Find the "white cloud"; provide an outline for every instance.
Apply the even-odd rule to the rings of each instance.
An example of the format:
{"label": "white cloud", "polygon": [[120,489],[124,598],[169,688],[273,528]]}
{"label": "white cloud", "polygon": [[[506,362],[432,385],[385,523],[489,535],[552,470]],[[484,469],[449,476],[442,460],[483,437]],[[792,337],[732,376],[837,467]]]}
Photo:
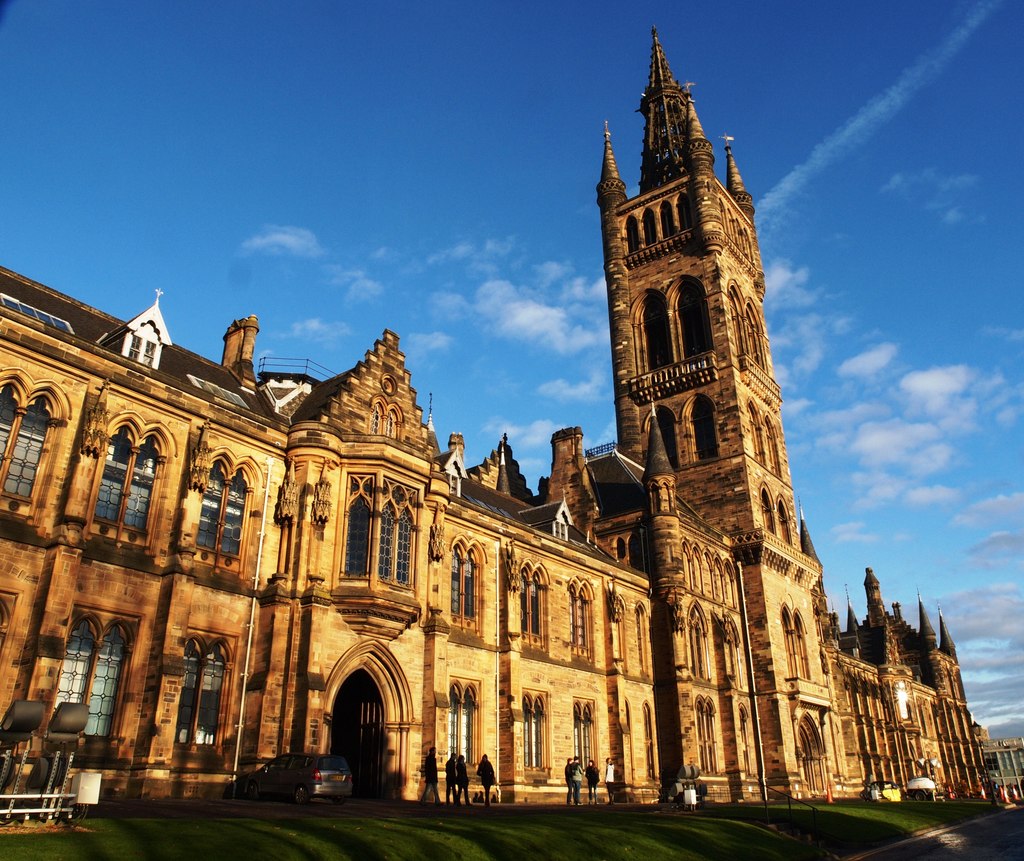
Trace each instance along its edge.
{"label": "white cloud", "polygon": [[770,262],[765,271],[765,301],[767,308],[804,308],[813,305],[817,300],[817,293],[807,287],[810,275],[809,269],[805,266],[794,268],[790,260],[778,259]]}
{"label": "white cloud", "polygon": [[938,76],[967,41],[1000,4],[996,1],[974,3],[963,21],[937,46],[924,54],[902,72],[891,86],[871,99],[841,126],[814,147],[810,155],[804,162],[793,169],[762,198],[758,205],[762,235],[779,231],[783,215],[806,185],[814,178],[865,141],[883,124],[896,115],[919,90]]}
{"label": "white cloud", "polygon": [[963,198],[965,192],[977,184],[977,175],[965,174],[941,176],[933,169],[929,168],[912,174],[900,173],[894,174],[882,188],[883,192],[896,193],[906,200],[921,204],[928,211],[937,213],[944,224],[958,224],[966,219],[966,214],[958,204]]}
{"label": "white cloud", "polygon": [[482,430],[500,437],[504,433],[508,433],[509,443],[514,449],[520,447],[528,449],[543,445],[550,445],[550,439],[555,431],[560,430],[563,426],[546,419],[537,420],[525,425],[507,421],[499,417],[495,417],[485,423]]}
{"label": "white cloud", "polygon": [[992,533],[984,539],[971,547],[968,552],[972,564],[983,569],[991,569],[1001,567],[1011,567],[1024,572],[1024,529],[1015,532],[1007,531],[997,531]]}
{"label": "white cloud", "polygon": [[384,292],[384,284],[372,278],[363,269],[347,269],[334,263],[325,267],[329,285],[344,288],[346,299],[350,301],[366,301],[374,299]]}
{"label": "white cloud", "polygon": [[952,459],[953,447],[941,440],[941,432],[935,425],[928,423],[911,423],[899,418],[889,420],[865,422],[856,431],[851,448],[868,467],[878,467],[893,465],[900,466],[917,475],[928,474],[946,467]]}
{"label": "white cloud", "polygon": [[904,499],[909,505],[925,507],[936,505],[948,505],[958,501],[961,494],[957,489],[941,485],[932,485],[932,486],[912,488],[906,492]]}
{"label": "white cloud", "polygon": [[858,377],[866,377],[873,376],[889,365],[898,352],[898,348],[895,344],[886,342],[879,344],[843,362],[838,369],[839,376]]}
{"label": "white cloud", "polygon": [[304,320],[293,322],[288,331],[280,337],[295,338],[326,345],[333,344],[350,333],[350,328],[346,323],[338,321],[324,321],[319,318],[309,318]]}
{"label": "white cloud", "polygon": [[864,531],[866,524],[861,521],[854,521],[835,525],[829,530],[836,543],[874,543],[879,540],[879,536]]}
{"label": "white cloud", "polygon": [[954,366],[936,367],[921,371],[913,371],[905,375],[899,382],[900,390],[907,398],[908,412],[927,415],[961,430],[972,426],[977,407],[973,397],[966,397],[965,393],[971,390],[977,373],[963,364]]}
{"label": "white cloud", "polygon": [[562,402],[599,402],[607,398],[606,383],[606,374],[602,371],[595,371],[587,380],[572,382],[560,378],[543,383],[537,388],[540,394]]}
{"label": "white cloud", "polygon": [[259,233],[243,241],[241,248],[243,252],[252,254],[259,253],[294,256],[304,258],[319,258],[325,253],[314,233],[306,228],[283,225],[266,225]]}
{"label": "white cloud", "polygon": [[1020,523],[1024,518],[1024,491],[1006,495],[1001,494],[972,504],[959,513],[953,520],[954,524],[968,526],[985,526],[990,527],[999,523]]}
{"label": "white cloud", "polygon": [[408,354],[422,358],[429,354],[446,351],[450,346],[453,340],[452,336],[440,331],[435,331],[427,333],[412,333],[403,339],[403,346]]}

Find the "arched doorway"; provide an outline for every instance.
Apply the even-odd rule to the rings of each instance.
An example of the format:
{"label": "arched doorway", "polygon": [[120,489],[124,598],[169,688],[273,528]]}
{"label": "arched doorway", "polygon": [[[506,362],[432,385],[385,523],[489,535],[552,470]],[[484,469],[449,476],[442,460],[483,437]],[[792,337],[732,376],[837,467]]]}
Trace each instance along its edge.
{"label": "arched doorway", "polygon": [[805,716],[799,726],[799,747],[800,769],[806,789],[811,793],[820,794],[825,792],[824,757],[823,747],[819,733],[809,718]]}
{"label": "arched doorway", "polygon": [[384,796],[384,782],[385,720],[383,699],[375,681],[365,670],[359,669],[352,673],[342,685],[336,697],[332,714],[331,739],[331,752],[345,756],[353,772],[354,796],[366,798],[379,798]]}

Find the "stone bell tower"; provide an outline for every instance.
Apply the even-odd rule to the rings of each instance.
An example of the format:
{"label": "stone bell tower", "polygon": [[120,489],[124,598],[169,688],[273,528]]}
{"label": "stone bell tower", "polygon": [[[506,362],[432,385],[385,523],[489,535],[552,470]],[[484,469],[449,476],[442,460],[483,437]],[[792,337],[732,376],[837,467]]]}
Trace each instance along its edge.
{"label": "stone bell tower", "polygon": [[[649,78],[639,106],[645,121],[639,192],[628,199],[607,130],[598,192],[607,285],[619,450],[639,464],[647,462],[651,422],[658,424],[679,499],[729,541],[733,558],[742,565],[769,783],[791,785],[798,782],[800,756],[795,724],[809,714],[819,760],[825,761],[829,695],[819,655],[820,621],[825,611],[820,562],[804,551],[802,523],[797,517],[781,419],[781,392],[774,376],[764,314],[765,281],[754,220],[754,207],[725,136],[726,182],[717,178],[713,148],[700,123],[690,85],[675,80],[654,30]],[[687,588],[682,576],[652,570],[652,582],[670,587]],[[672,558],[673,548],[652,548],[651,559]],[[801,637],[799,652],[814,660],[791,658],[795,636]]]}

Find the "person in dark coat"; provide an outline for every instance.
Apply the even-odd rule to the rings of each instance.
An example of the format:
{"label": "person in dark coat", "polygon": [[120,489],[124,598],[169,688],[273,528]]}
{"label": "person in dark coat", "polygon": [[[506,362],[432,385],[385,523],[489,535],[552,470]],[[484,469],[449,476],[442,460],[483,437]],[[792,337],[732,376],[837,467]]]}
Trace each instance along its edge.
{"label": "person in dark coat", "polygon": [[440,804],[438,789],[438,770],[436,758],[436,747],[431,747],[425,760],[423,771],[425,779],[425,787],[419,803],[423,805],[427,803],[428,794],[433,793],[435,806]]}
{"label": "person in dark coat", "polygon": [[465,756],[460,754],[457,759],[456,766],[457,787],[456,794],[456,804],[459,804],[459,795],[461,794],[467,806],[471,804],[468,793],[469,780]]}
{"label": "person in dark coat", "polygon": [[456,759],[456,755],[453,751],[445,765],[446,799],[446,805],[451,803],[453,796],[456,807],[460,805],[457,781]]}
{"label": "person in dark coat", "polygon": [[477,774],[481,781],[484,791],[484,801],[485,807],[490,807],[490,791],[495,782],[495,774],[493,766],[485,753],[482,757],[477,769]]}
{"label": "person in dark coat", "polygon": [[564,770],[565,780],[567,788],[566,802],[567,806],[572,804],[572,787],[573,783],[572,778],[572,766],[573,762],[572,758],[567,758],[566,766]]}
{"label": "person in dark coat", "polygon": [[572,796],[574,805],[579,806],[581,802],[581,789],[584,773],[584,769],[578,757],[573,757],[570,765],[571,785]]}
{"label": "person in dark coat", "polygon": [[593,760],[589,760],[585,772],[588,789],[588,804],[593,805],[597,803],[597,789],[600,779],[600,774]]}

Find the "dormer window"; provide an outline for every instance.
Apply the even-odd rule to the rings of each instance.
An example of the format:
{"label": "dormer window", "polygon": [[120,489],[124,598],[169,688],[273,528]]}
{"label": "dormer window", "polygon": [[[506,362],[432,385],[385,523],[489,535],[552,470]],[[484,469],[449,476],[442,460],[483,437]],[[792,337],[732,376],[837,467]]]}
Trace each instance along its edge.
{"label": "dormer window", "polygon": [[557,538],[564,540],[568,540],[568,525],[564,520],[556,519],[553,523],[553,535]]}
{"label": "dormer window", "polygon": [[144,366],[155,369],[159,367],[163,347],[172,344],[167,328],[160,311],[158,302],[161,291],[157,290],[157,302],[148,309],[124,325],[102,337],[99,343],[117,351],[129,360]]}
{"label": "dormer window", "polygon": [[134,361],[149,367],[157,367],[160,344],[156,332],[148,325],[138,333],[129,332],[126,336],[124,354]]}

